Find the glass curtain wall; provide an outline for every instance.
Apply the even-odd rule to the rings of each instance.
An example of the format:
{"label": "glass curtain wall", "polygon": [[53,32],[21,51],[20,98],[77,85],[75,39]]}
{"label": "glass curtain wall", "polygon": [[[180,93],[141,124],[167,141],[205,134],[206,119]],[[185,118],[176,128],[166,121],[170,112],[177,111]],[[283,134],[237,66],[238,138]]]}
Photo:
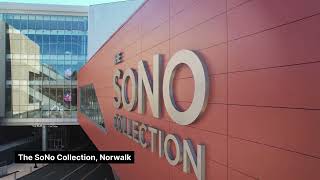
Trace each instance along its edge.
{"label": "glass curtain wall", "polygon": [[72,118],[76,117],[77,105],[77,71],[85,64],[87,53],[87,16],[65,16],[43,15],[19,14],[0,14],[0,20],[6,22],[6,118]]}
{"label": "glass curtain wall", "polygon": [[100,107],[95,91],[93,84],[81,87],[80,88],[80,111],[99,126],[104,128],[105,126],[103,116],[101,112]]}

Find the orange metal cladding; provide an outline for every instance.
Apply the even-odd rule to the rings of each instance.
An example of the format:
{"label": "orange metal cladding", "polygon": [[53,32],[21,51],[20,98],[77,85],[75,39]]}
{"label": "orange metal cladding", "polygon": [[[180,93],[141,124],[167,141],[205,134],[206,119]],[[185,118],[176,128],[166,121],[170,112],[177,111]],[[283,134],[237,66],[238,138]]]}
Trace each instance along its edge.
{"label": "orange metal cladding", "polygon": [[[206,180],[313,180],[320,179],[320,82],[319,42],[320,24],[320,0],[174,0],[149,0],[130,18],[81,70],[79,74],[79,87],[93,82],[108,130],[106,134],[79,112],[78,115],[81,126],[100,150],[132,150],[136,152],[136,162],[132,165],[112,165],[117,174],[124,180],[135,179],[183,180],[196,179],[194,173],[186,174],[182,172],[182,166],[171,167],[164,158],[159,158],[157,153],[153,153],[137,144],[112,128],[113,124],[113,116],[117,113],[161,129],[168,133],[175,133],[184,139],[189,137],[195,145],[201,143],[206,144]],[[177,125],[167,115],[164,108],[160,119],[153,118],[149,107],[144,115],[116,109],[112,105],[113,90],[112,81],[113,69],[118,68],[124,70],[130,67],[136,69],[138,60],[147,60],[152,71],[152,56],[157,53],[164,54],[165,65],[171,56],[180,49],[196,50],[207,63],[210,76],[210,88],[209,103],[205,112],[196,122],[188,126]],[[193,98],[193,80],[190,70],[182,66],[175,75],[174,86],[175,97],[180,106],[187,108]],[[117,65],[113,64],[114,56],[119,52],[124,52],[124,62]]]}

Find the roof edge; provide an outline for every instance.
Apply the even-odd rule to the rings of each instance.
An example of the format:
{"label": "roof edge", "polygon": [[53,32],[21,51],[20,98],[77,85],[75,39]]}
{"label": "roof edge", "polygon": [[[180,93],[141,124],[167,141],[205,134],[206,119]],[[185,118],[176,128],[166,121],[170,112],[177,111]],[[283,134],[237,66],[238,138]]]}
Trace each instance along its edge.
{"label": "roof edge", "polygon": [[82,69],[85,68],[85,67],[88,63],[94,59],[94,58],[103,48],[119,31],[136,15],[145,5],[149,0],[144,0],[144,1],[136,10],[116,31],[108,38],[106,40],[100,47],[100,48],[96,50],[96,51],[87,61],[79,70],[80,73]]}
{"label": "roof edge", "polygon": [[76,13],[88,13],[89,9],[89,6],[82,6],[68,5],[48,4],[43,4],[23,3],[18,3],[4,2],[0,2],[0,10],[15,11],[17,10],[22,11],[39,11],[58,12],[66,12],[71,13],[69,12]]}

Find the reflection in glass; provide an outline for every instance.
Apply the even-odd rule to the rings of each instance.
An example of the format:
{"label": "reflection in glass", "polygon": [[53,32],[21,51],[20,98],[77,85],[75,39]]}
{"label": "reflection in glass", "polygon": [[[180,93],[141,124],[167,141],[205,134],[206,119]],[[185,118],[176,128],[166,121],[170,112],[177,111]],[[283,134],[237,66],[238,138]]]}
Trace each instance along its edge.
{"label": "reflection in glass", "polygon": [[87,85],[89,86],[80,87],[80,112],[81,112],[87,116],[90,119],[100,126],[105,127],[104,122],[103,116],[102,115],[97,97],[93,85]]}
{"label": "reflection in glass", "polygon": [[77,93],[77,72],[86,61],[87,49],[87,30],[85,26],[87,23],[87,17],[41,15],[13,14],[0,14],[1,19],[6,22],[6,80],[6,117],[11,118],[72,118],[76,117]]}

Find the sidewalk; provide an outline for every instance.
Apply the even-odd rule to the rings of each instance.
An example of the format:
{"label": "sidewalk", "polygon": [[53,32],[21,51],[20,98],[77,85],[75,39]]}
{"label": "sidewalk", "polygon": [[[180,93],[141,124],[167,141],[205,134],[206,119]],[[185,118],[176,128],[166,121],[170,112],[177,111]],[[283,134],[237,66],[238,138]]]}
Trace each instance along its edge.
{"label": "sidewalk", "polygon": [[7,150],[11,148],[16,147],[20,145],[21,145],[34,141],[34,137],[32,136],[25,138],[14,141],[3,145],[0,145],[0,152]]}
{"label": "sidewalk", "polygon": [[[17,164],[13,163],[13,164],[8,165],[8,174],[13,173],[11,175],[1,178],[0,179],[3,180],[14,180],[24,176],[38,170],[47,165],[48,164],[37,164],[37,167],[39,168],[34,168],[34,164]],[[17,172],[18,173],[15,173],[13,172]],[[16,171],[20,171],[18,172]]]}

